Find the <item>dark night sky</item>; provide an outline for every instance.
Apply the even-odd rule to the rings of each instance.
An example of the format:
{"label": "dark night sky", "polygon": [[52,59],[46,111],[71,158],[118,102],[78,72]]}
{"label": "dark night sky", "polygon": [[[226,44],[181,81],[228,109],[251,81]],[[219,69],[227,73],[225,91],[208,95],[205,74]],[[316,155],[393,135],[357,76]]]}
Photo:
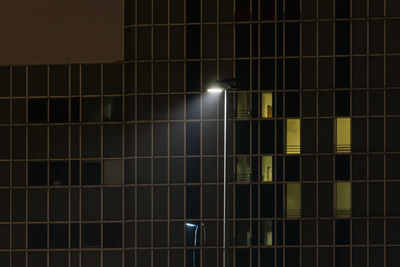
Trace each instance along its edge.
{"label": "dark night sky", "polygon": [[0,65],[17,64],[33,64],[79,62],[106,62],[123,60],[123,17],[122,0],[0,0]]}

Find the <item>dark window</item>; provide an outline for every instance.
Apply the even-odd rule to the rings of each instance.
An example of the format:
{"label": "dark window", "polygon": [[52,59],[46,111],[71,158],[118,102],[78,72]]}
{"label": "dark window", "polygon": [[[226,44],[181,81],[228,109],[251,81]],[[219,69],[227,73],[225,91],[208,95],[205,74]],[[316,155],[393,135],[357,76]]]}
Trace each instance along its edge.
{"label": "dark window", "polygon": [[300,82],[299,81],[300,74],[299,67],[299,60],[297,59],[286,59],[285,74],[286,89],[298,89],[299,87]]}
{"label": "dark window", "polygon": [[198,186],[187,186],[186,197],[186,218],[190,219],[199,218],[200,218],[200,187]]}
{"label": "dark window", "polygon": [[273,0],[261,0],[260,3],[260,16],[261,20],[274,20],[275,18],[275,1]]}
{"label": "dark window", "polygon": [[8,97],[10,94],[10,68],[6,66],[2,66],[4,67],[0,67],[0,96],[3,97]]}
{"label": "dark window", "polygon": [[336,22],[335,27],[336,31],[336,35],[335,39],[336,43],[335,48],[336,54],[342,55],[343,54],[349,54],[350,46],[350,24],[348,21],[342,22]]}
{"label": "dark window", "polygon": [[98,161],[82,161],[82,184],[85,185],[97,185],[101,184],[101,163]]}
{"label": "dark window", "polygon": [[260,153],[263,154],[270,154],[274,153],[275,149],[275,131],[274,122],[272,121],[261,121],[260,124],[261,124],[260,129],[260,136],[262,136],[261,140],[260,149]]}
{"label": "dark window", "polygon": [[286,176],[285,180],[288,181],[299,181],[300,179],[300,158],[298,157],[286,157],[285,160],[285,176]]}
{"label": "dark window", "polygon": [[201,96],[197,94],[188,94],[186,97],[186,115],[187,119],[200,119],[200,110]]}
{"label": "dark window", "polygon": [[47,96],[47,66],[31,66],[28,68],[29,72],[29,77],[28,81],[29,95],[32,96]]}
{"label": "dark window", "polygon": [[57,65],[55,66],[50,66],[50,73],[49,77],[50,81],[50,95],[53,96],[67,96],[68,94],[69,87],[69,83],[68,66],[64,65]]}
{"label": "dark window", "polygon": [[336,116],[349,116],[350,114],[350,92],[348,91],[336,91],[335,94],[335,110]]}
{"label": "dark window", "polygon": [[287,23],[286,26],[286,40],[285,38],[286,44],[286,55],[289,56],[299,56],[300,40],[300,28],[299,23]]}
{"label": "dark window", "polygon": [[[142,156],[149,155],[151,154],[151,150],[152,146],[151,147],[152,135],[152,129],[151,124],[147,123],[139,123],[141,124],[137,124],[137,142],[138,146],[137,147],[137,151],[138,155]],[[180,139],[180,143],[182,140],[184,139]]]}
{"label": "dark window", "polygon": [[107,223],[103,224],[103,247],[106,248],[118,248],[122,247],[122,224],[120,223]]}
{"label": "dark window", "polygon": [[103,125],[103,156],[106,157],[118,157],[122,155],[122,129],[121,125]]}
{"label": "dark window", "polygon": [[96,125],[84,125],[86,126],[82,126],[81,147],[82,145],[82,157],[91,157],[91,158],[100,156],[101,149],[101,130],[100,126]]}
{"label": "dark window", "polygon": [[299,221],[295,221],[287,220],[286,223],[286,245],[299,245],[300,239],[300,232]]}
{"label": "dark window", "polygon": [[336,71],[335,76],[336,74],[335,81],[335,87],[338,88],[349,88],[350,84],[350,69],[349,58],[345,57],[347,58],[336,58],[336,65],[335,67]]}
{"label": "dark window", "polygon": [[[17,67],[13,67],[12,72],[12,88],[13,96],[25,96],[26,94],[26,70],[25,66],[19,66]],[[5,79],[5,85],[7,85],[7,79]]]}
{"label": "dark window", "polygon": [[260,212],[261,210],[260,217],[263,218],[270,218],[275,216],[275,190],[274,185],[264,184],[262,184],[260,188]]}
{"label": "dark window", "polygon": [[50,162],[50,185],[68,185],[68,173],[69,175],[68,166],[68,161],[52,161],[54,162]]}
{"label": "dark window", "polygon": [[47,248],[47,225],[45,224],[29,224],[28,229],[28,248],[31,249],[43,249]]}
{"label": "dark window", "polygon": [[189,183],[199,183],[200,181],[200,158],[196,157],[197,158],[187,158],[186,163],[186,182]]}
{"label": "dark window", "polygon": [[237,60],[236,63],[236,82],[239,90],[249,90],[250,84],[250,62],[247,60]]}
{"label": "dark window", "polygon": [[299,117],[300,113],[300,108],[299,93],[295,92],[291,93],[286,93],[285,96],[285,113],[286,117]]}
{"label": "dark window", "polygon": [[138,96],[137,97],[137,104],[138,120],[151,120],[152,116],[152,109],[151,96],[149,95],[140,95]]}
{"label": "dark window", "polygon": [[275,36],[275,29],[274,24],[267,23],[269,24],[261,24],[260,27],[260,52],[261,56],[265,57],[266,56],[274,56],[275,52],[275,40],[271,37]]}
{"label": "dark window", "polygon": [[189,0],[191,1],[186,1],[186,12],[187,22],[200,22],[200,11],[201,9],[199,0]]}
{"label": "dark window", "polygon": [[[1,99],[0,102],[0,123],[3,124],[8,124],[10,120],[10,100],[8,99]],[[25,108],[19,111],[20,112],[25,111]],[[13,122],[15,123],[14,120]],[[1,87],[0,89],[1,91]]]}
{"label": "dark window", "polygon": [[28,113],[29,123],[43,123],[47,122],[47,99],[29,99],[28,102],[28,107],[29,115]]}
{"label": "dark window", "polygon": [[350,241],[350,221],[348,220],[337,220],[335,226],[336,224],[336,230],[335,232],[336,236],[335,240],[337,245],[348,245]]}
{"label": "dark window", "polygon": [[335,158],[335,172],[336,180],[350,180],[350,156],[346,155],[337,155]]}
{"label": "dark window", "polygon": [[298,0],[285,0],[285,8],[286,10],[285,15],[286,19],[299,19],[299,11],[300,1]]}
{"label": "dark window", "polygon": [[50,99],[50,122],[53,123],[63,123],[68,122],[69,112],[68,113],[69,107],[68,98],[60,98],[58,99]]}
{"label": "dark window", "polygon": [[350,1],[348,0],[336,0],[336,8],[335,10],[336,18],[349,18],[350,14]]}
{"label": "dark window", "polygon": [[121,94],[122,90],[122,65],[120,64],[104,64],[103,67],[103,93],[106,94]]}
{"label": "dark window", "polygon": [[250,28],[248,24],[239,24],[237,25],[236,26],[236,57],[249,57],[250,49]]}
{"label": "dark window", "polygon": [[[200,153],[200,123],[196,122],[188,122],[186,126],[186,151],[188,155],[199,155]],[[182,141],[181,139],[180,142]]]}
{"label": "dark window", "polygon": [[236,150],[236,154],[249,154],[250,152],[250,141],[249,143],[250,137],[250,126],[249,122],[245,121],[236,122],[236,143],[235,141],[236,147],[235,145]]}
{"label": "dark window", "polygon": [[31,186],[46,186],[47,184],[47,162],[29,162],[28,165],[28,185]]}
{"label": "dark window", "polygon": [[100,94],[101,86],[101,65],[95,64],[89,64],[87,65],[82,65],[82,94],[86,95],[99,94]]}
{"label": "dark window", "polygon": [[26,123],[26,100],[24,99],[13,99],[12,106],[13,111],[12,112],[12,117],[13,123],[17,124],[20,123]]}
{"label": "dark window", "polygon": [[196,25],[191,25],[187,27],[186,46],[187,50],[187,58],[192,59],[196,58],[200,58],[200,26]]}
{"label": "dark window", "polygon": [[82,247],[85,248],[96,248],[100,247],[101,235],[101,226],[99,223],[93,224],[87,223],[83,223],[82,226]]}
{"label": "dark window", "polygon": [[200,62],[187,62],[186,65],[186,90],[189,91],[199,91],[200,89]]}
{"label": "dark window", "polygon": [[154,95],[153,98],[153,112],[154,120],[167,120],[168,118],[168,95]]}
{"label": "dark window", "polygon": [[71,122],[79,122],[80,120],[80,99],[75,97],[73,98],[71,98]]}
{"label": "dark window", "polygon": [[50,248],[68,248],[68,224],[50,224]]}
{"label": "dark window", "polygon": [[100,98],[82,98],[82,121],[85,122],[97,122],[101,120],[101,107]]}

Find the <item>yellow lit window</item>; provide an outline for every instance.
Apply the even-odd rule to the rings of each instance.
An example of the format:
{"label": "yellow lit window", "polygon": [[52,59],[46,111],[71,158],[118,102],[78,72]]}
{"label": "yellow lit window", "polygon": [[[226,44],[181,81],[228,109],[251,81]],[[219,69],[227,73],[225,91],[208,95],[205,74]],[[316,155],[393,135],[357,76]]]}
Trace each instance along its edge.
{"label": "yellow lit window", "polygon": [[337,118],[336,121],[336,151],[339,153],[347,153],[351,152],[351,122],[350,118]]}
{"label": "yellow lit window", "polygon": [[299,154],[300,152],[300,119],[287,119],[286,128],[286,153],[289,154]]}
{"label": "yellow lit window", "polygon": [[273,115],[273,102],[272,93],[262,93],[262,118],[271,118]]}
{"label": "yellow lit window", "polygon": [[301,187],[300,183],[288,183],[286,186],[286,214],[288,218],[296,218],[300,217],[301,211]]}
{"label": "yellow lit window", "polygon": [[339,217],[350,217],[351,213],[351,186],[350,182],[337,182],[336,185],[336,216]]}
{"label": "yellow lit window", "polygon": [[250,181],[251,175],[250,157],[244,156],[238,156],[240,157],[236,157],[236,168],[235,172],[236,176],[236,181],[241,182],[245,182]]}
{"label": "yellow lit window", "polygon": [[261,240],[261,245],[265,246],[269,246],[273,245],[273,225],[272,221],[261,221],[261,229],[262,233]]}
{"label": "yellow lit window", "polygon": [[249,93],[237,93],[236,96],[236,117],[239,118],[249,118],[250,114],[250,100]]}
{"label": "yellow lit window", "polygon": [[273,173],[273,163],[272,156],[262,156],[262,181],[265,182],[270,182],[272,181]]}

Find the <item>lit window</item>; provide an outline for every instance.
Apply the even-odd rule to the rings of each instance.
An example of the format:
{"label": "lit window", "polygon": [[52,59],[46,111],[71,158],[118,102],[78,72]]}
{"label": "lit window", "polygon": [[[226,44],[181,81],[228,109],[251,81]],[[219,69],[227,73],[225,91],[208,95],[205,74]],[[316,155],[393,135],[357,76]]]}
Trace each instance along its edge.
{"label": "lit window", "polygon": [[272,156],[262,156],[262,181],[265,182],[270,182],[272,181],[273,173],[273,163]]}
{"label": "lit window", "polygon": [[240,157],[236,157],[236,170],[235,175],[236,173],[236,181],[241,182],[245,182],[250,181],[251,176],[250,157],[244,156],[238,156]]}
{"label": "lit window", "polygon": [[236,96],[236,117],[239,118],[249,118],[250,116],[251,111],[250,108],[250,98],[248,93],[237,93]]}
{"label": "lit window", "polygon": [[300,152],[300,119],[287,119],[286,128],[286,153],[289,154],[299,154]]}
{"label": "lit window", "polygon": [[301,211],[301,187],[300,183],[288,183],[286,186],[286,212],[287,218],[296,218],[300,217]]}
{"label": "lit window", "polygon": [[273,115],[273,102],[272,93],[262,93],[262,118],[271,118]]}
{"label": "lit window", "polygon": [[339,153],[347,153],[351,152],[351,122],[350,118],[337,118],[336,121],[336,151]]}
{"label": "lit window", "polygon": [[336,183],[336,216],[339,217],[350,217],[351,213],[351,186],[350,182],[340,182]]}
{"label": "lit window", "polygon": [[269,246],[273,245],[273,225],[272,221],[261,221],[261,245],[264,246]]}

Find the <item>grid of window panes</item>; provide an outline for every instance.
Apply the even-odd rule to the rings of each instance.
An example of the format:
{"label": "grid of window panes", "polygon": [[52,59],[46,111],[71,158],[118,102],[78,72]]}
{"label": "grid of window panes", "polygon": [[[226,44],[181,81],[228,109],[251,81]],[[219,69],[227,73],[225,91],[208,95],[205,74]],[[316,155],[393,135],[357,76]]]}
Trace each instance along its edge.
{"label": "grid of window panes", "polygon": [[399,168],[400,76],[396,74],[400,61],[400,39],[396,35],[400,20],[400,6],[396,0],[136,0],[125,0],[125,63],[0,67],[0,199],[0,262],[5,266],[186,266],[220,266],[222,261],[222,198],[223,104],[221,97],[202,93],[214,80],[236,77],[239,89],[229,95],[228,152],[229,266],[396,266],[396,256],[400,250],[398,197],[400,189]]}

